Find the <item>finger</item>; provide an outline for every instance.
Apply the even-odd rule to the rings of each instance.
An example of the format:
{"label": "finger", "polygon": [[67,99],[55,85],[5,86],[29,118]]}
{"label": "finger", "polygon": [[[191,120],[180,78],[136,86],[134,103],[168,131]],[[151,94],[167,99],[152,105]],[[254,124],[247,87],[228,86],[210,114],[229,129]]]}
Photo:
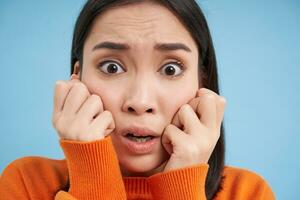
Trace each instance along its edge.
{"label": "finger", "polygon": [[[226,99],[224,97],[219,95],[213,91],[206,88],[202,88],[197,91],[197,95],[195,96],[199,97],[205,94],[211,94],[215,97],[216,107],[216,123],[219,127],[222,122],[224,115],[225,108],[226,104]],[[195,106],[195,104],[191,106],[194,108]]]}
{"label": "finger", "polygon": [[67,96],[73,84],[69,81],[62,81],[58,80],[60,81],[56,81],[55,85],[54,94],[54,104],[53,111],[56,112],[61,112],[63,109],[64,104]]}
{"label": "finger", "polygon": [[72,87],[66,99],[64,107],[62,112],[64,116],[65,115],[72,115],[76,114],[79,110],[81,106],[86,100],[90,95],[90,94],[86,86],[81,82],[75,82]]}
{"label": "finger", "polygon": [[223,120],[225,111],[226,103],[226,99],[222,96],[220,96],[219,100],[219,104],[217,110],[218,108],[217,117],[217,125],[220,126],[221,126],[221,124]]}
{"label": "finger", "polygon": [[197,111],[198,104],[201,98],[200,97],[196,97],[196,98],[191,99],[188,103],[196,113],[199,119],[200,119],[200,116],[201,112],[200,114],[198,109]]}
{"label": "finger", "polygon": [[115,128],[115,124],[112,113],[110,111],[106,110],[101,113],[92,121],[91,126],[91,128],[92,126],[94,131],[95,129],[97,135],[102,134],[104,135],[104,137],[108,136]]}
{"label": "finger", "polygon": [[179,118],[179,114],[178,114],[181,107],[176,111],[175,115],[174,115],[172,120],[171,123],[172,124],[182,130],[183,129],[183,125],[180,123]]}
{"label": "finger", "polygon": [[213,94],[206,90],[204,90],[201,87],[199,95],[197,92],[197,98],[192,99],[189,103],[194,111],[195,109],[201,123],[208,127],[212,128],[216,126],[217,118],[217,106],[216,102],[215,97]]}
{"label": "finger", "polygon": [[187,133],[189,133],[193,130],[195,126],[199,125],[199,119],[193,108],[189,104],[185,104],[181,106],[173,118],[171,123],[182,130],[187,131]]}
{"label": "finger", "polygon": [[197,132],[198,129],[199,131],[199,125],[201,125],[200,121],[196,113],[193,109],[189,104],[185,104],[181,109],[179,112],[179,122],[183,125],[184,129],[184,132],[188,133],[192,133]]}
{"label": "finger", "polygon": [[181,142],[184,138],[185,135],[184,134],[181,130],[172,124],[169,124],[164,130],[163,134],[162,135],[162,143],[167,152],[171,155],[172,154],[175,147],[178,146],[179,142]]}
{"label": "finger", "polygon": [[90,122],[99,114],[103,112],[103,104],[101,99],[100,96],[93,94],[88,97],[88,98],[83,104],[77,114],[78,118],[82,118],[80,119],[83,120]]}

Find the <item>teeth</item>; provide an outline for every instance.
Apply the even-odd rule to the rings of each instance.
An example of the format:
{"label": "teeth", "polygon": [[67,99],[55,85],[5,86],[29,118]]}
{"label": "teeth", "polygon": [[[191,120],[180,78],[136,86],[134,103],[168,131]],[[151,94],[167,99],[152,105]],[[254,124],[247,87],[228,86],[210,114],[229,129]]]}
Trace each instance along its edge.
{"label": "teeth", "polygon": [[142,137],[138,137],[130,135],[126,136],[131,140],[137,142],[146,142],[152,139],[152,137],[150,136]]}

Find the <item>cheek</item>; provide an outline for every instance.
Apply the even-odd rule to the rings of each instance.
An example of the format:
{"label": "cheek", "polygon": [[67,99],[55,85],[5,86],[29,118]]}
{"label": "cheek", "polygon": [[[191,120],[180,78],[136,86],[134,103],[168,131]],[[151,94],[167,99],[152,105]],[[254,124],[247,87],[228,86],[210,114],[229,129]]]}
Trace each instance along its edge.
{"label": "cheek", "polygon": [[191,99],[195,97],[197,89],[197,87],[187,90],[184,89],[180,90],[172,90],[174,91],[168,90],[168,92],[163,93],[165,94],[163,100],[164,98],[163,109],[162,107],[163,112],[168,114],[166,117],[170,123],[174,116],[182,105],[187,104]]}
{"label": "cheek", "polygon": [[114,108],[115,109],[121,106],[119,105],[118,105],[120,97],[120,94],[117,92],[115,91],[118,91],[117,86],[115,88],[114,86],[110,84],[108,86],[108,83],[98,79],[98,80],[89,79],[88,81],[83,81],[91,94],[95,94],[100,96],[103,104],[104,110],[109,110],[112,112],[114,112]]}
{"label": "cheek", "polygon": [[184,76],[182,80],[181,80],[175,84],[165,85],[163,93],[167,94],[165,98],[165,107],[166,105],[169,109],[169,113],[171,110],[171,114],[176,114],[176,113],[182,105],[187,104],[191,99],[195,98],[199,86],[198,79],[198,69],[197,67],[193,67],[188,70]]}

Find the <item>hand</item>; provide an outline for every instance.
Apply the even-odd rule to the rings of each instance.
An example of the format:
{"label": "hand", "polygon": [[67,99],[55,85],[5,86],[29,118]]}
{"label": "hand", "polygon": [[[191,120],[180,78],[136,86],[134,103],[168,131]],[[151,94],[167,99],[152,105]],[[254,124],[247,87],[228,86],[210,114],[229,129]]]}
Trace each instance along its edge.
{"label": "hand", "polygon": [[52,122],[54,127],[57,131],[59,135],[62,139],[70,140],[83,141],[91,141],[98,140],[102,139],[113,131],[115,127],[115,125],[112,114],[108,110],[103,111],[103,104],[100,96],[90,93],[85,85],[75,78],[73,80],[67,81],[57,81],[56,83],[54,95],[54,104]]}
{"label": "hand", "polygon": [[172,169],[182,168],[193,165],[204,163],[208,163],[208,161],[220,136],[221,123],[223,119],[224,112],[226,101],[224,97],[222,97],[210,90],[205,88],[201,88],[197,92],[196,98],[194,98],[187,104],[183,105],[175,115],[171,124],[166,127],[162,136],[162,143],[166,150],[171,155],[165,166],[164,171],[168,171]]}

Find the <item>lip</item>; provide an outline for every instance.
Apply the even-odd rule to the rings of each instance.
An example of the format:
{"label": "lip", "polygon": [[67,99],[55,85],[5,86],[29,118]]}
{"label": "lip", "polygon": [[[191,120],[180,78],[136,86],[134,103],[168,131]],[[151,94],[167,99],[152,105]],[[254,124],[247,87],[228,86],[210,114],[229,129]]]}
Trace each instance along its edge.
{"label": "lip", "polygon": [[[119,133],[120,138],[121,141],[128,150],[130,152],[133,154],[148,154],[154,151],[155,147],[156,149],[159,144],[160,140],[160,134],[152,130],[145,127],[141,127],[135,126],[131,126],[127,127],[120,130]],[[133,141],[126,137],[127,133],[131,133],[137,136],[152,136],[154,137],[150,140],[145,142],[137,142]]]}
{"label": "lip", "polygon": [[145,127],[129,126],[131,127],[127,127],[121,130],[120,133],[122,136],[126,136],[128,133],[132,133],[136,136],[146,136],[150,135],[156,137],[160,136],[159,134],[154,131],[151,130]]}
{"label": "lip", "polygon": [[124,135],[120,135],[121,141],[129,151],[130,152],[133,154],[148,154],[154,151],[155,148],[159,143],[160,142],[159,137],[155,137],[150,140],[146,142],[136,142],[131,140],[125,136]]}

